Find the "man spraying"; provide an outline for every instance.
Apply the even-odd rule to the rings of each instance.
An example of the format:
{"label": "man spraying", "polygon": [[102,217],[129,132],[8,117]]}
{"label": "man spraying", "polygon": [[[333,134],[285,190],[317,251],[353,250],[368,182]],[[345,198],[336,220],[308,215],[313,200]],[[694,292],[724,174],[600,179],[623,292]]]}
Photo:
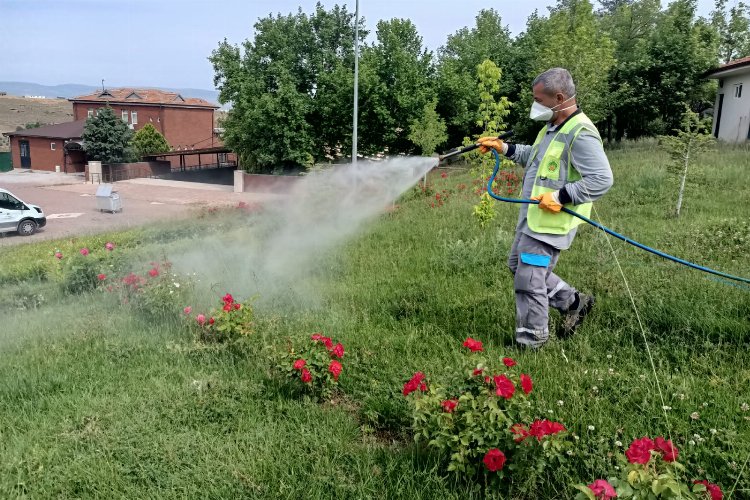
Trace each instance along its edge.
{"label": "man spraying", "polygon": [[494,149],[525,168],[522,197],[539,201],[538,205],[521,205],[515,237],[509,256],[508,265],[513,274],[516,303],[516,340],[520,345],[539,349],[549,338],[549,306],[557,309],[564,316],[558,336],[565,338],[573,334],[595,303],[595,296],[579,292],[552,272],[562,251],[571,246],[581,220],[560,210],[564,206],[586,217],[590,216],[592,202],[603,196],[613,184],[613,176],[597,129],[577,105],[575,85],[569,72],[562,68],[553,68],[539,75],[532,83],[534,101],[529,115],[533,120],[547,122],[532,145],[507,144],[495,137],[479,138],[480,152],[486,153]]}

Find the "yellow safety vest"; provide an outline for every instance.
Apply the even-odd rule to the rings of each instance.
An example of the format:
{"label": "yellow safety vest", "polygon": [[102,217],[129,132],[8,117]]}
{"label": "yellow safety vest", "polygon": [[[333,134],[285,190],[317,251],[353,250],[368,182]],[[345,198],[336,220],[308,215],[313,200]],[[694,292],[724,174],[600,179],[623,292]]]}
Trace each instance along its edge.
{"label": "yellow safety vest", "polygon": [[[567,184],[582,178],[574,166],[571,151],[574,142],[580,133],[585,130],[592,133],[601,141],[600,135],[595,126],[587,116],[581,112],[571,117],[555,134],[544,153],[537,172],[532,193],[532,197],[561,189]],[[527,222],[530,229],[534,232],[548,234],[566,234],[584,221],[570,214],[562,212],[555,214],[540,209],[538,205],[534,204],[528,206]],[[565,207],[587,217],[590,216],[592,202],[576,205],[567,203]],[[547,129],[546,127],[540,131],[532,148],[529,165],[533,162],[539,152],[539,145],[545,136]]]}

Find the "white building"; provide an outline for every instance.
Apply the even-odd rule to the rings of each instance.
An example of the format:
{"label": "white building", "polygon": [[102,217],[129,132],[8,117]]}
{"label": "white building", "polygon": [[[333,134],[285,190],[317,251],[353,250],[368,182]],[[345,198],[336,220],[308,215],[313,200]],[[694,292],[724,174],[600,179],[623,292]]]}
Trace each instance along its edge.
{"label": "white building", "polygon": [[750,140],[750,57],[746,57],[728,63],[708,72],[708,78],[717,79],[719,84],[714,110],[713,135],[719,139],[727,142],[736,143]]}

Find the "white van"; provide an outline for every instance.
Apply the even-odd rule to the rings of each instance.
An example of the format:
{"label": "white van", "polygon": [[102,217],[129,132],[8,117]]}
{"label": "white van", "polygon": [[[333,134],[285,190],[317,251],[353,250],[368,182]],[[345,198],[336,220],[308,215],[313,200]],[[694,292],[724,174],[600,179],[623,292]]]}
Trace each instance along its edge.
{"label": "white van", "polygon": [[37,228],[46,226],[46,218],[41,207],[23,202],[7,190],[0,188],[0,233],[11,232],[17,231],[21,235],[26,236],[33,235]]}

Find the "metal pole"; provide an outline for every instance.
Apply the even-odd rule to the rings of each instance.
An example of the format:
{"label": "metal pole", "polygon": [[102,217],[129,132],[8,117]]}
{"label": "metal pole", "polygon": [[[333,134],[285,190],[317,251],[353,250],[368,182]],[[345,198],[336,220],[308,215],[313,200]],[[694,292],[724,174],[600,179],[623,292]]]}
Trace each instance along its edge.
{"label": "metal pole", "polygon": [[359,67],[358,63],[359,55],[359,41],[358,36],[359,14],[359,0],[356,0],[355,21],[355,57],[354,80],[353,118],[352,166],[356,166],[357,162],[357,151],[358,129],[358,75]]}

